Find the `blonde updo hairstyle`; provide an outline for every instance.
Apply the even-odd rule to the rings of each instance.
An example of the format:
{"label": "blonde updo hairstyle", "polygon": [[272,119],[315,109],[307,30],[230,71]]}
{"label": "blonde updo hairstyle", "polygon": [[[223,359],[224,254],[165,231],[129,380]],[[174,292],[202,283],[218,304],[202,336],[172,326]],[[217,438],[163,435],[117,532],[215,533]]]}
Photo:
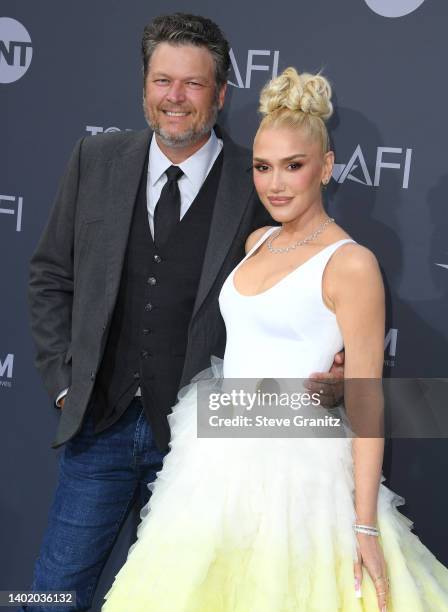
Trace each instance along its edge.
{"label": "blonde updo hairstyle", "polygon": [[266,84],[260,93],[259,111],[263,116],[258,130],[269,127],[305,128],[310,135],[321,143],[323,155],[330,150],[330,143],[325,121],[329,119],[333,112],[333,106],[331,102],[331,87],[327,79],[319,74],[315,75],[306,73],[300,74],[292,67],[288,67],[283,73]]}

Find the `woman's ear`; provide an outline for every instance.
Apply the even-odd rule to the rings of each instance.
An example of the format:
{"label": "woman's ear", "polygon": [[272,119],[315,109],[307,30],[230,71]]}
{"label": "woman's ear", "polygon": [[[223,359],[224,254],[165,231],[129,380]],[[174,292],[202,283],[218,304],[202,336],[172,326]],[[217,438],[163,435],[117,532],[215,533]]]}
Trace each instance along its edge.
{"label": "woman's ear", "polygon": [[324,154],[324,161],[322,171],[322,183],[327,184],[330,180],[332,175],[334,164],[334,160],[335,158],[333,150],[328,152]]}

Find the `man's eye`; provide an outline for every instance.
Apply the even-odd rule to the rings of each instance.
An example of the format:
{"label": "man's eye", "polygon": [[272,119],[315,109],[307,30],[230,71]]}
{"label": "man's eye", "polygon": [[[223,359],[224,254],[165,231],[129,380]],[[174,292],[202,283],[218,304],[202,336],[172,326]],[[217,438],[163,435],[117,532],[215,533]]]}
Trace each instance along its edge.
{"label": "man's eye", "polygon": [[193,81],[189,81],[191,82],[188,82],[188,86],[189,85],[195,88],[199,88],[202,87],[202,84],[198,82]]}
{"label": "man's eye", "polygon": [[159,84],[167,84],[169,82],[168,79],[156,79],[155,82]]}

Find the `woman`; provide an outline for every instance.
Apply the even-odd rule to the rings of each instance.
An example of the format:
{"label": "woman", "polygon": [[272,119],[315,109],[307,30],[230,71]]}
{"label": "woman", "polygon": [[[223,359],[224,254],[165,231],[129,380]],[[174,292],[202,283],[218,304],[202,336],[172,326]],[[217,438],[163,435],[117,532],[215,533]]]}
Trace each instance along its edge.
{"label": "woman", "polygon": [[[448,572],[410,531],[410,522],[395,509],[402,500],[380,484],[383,438],[197,438],[197,385],[185,389],[170,418],[172,433],[171,450],[158,477],[138,531],[138,538],[107,596],[103,611],[205,612],[370,611],[448,610]],[[223,366],[224,379],[305,378],[312,371],[329,370],[335,353],[345,346],[345,377],[352,379],[381,379],[384,332],[384,293],[378,266],[373,254],[353,241],[324,211],[321,192],[330,179],[334,160],[324,122],[332,113],[330,85],[322,76],[302,75],[290,68],[263,89],[259,107],[264,116],[254,142],[254,182],[262,203],[281,227],[260,228],[247,239],[246,256],[224,283],[219,302],[228,333]],[[375,396],[372,410],[381,410],[381,396]]]}

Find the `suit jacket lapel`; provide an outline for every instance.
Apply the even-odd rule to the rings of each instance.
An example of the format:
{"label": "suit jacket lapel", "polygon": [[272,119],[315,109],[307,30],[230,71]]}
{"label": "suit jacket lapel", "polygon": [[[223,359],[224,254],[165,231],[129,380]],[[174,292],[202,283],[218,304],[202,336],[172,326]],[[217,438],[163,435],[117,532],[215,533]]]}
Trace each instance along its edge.
{"label": "suit jacket lapel", "polygon": [[205,255],[201,276],[192,316],[194,317],[213,285],[228,253],[231,245],[235,237],[243,215],[246,210],[246,204],[254,189],[250,167],[250,159],[245,150],[237,146],[227,137],[223,134],[223,164]]}
{"label": "suit jacket lapel", "polygon": [[136,133],[130,142],[125,142],[121,148],[110,162],[111,179],[109,184],[110,190],[108,194],[109,199],[108,216],[106,220],[106,252],[107,256],[106,279],[106,318],[111,317],[119,287],[132,217],[138,189],[152,133],[149,129]]}

